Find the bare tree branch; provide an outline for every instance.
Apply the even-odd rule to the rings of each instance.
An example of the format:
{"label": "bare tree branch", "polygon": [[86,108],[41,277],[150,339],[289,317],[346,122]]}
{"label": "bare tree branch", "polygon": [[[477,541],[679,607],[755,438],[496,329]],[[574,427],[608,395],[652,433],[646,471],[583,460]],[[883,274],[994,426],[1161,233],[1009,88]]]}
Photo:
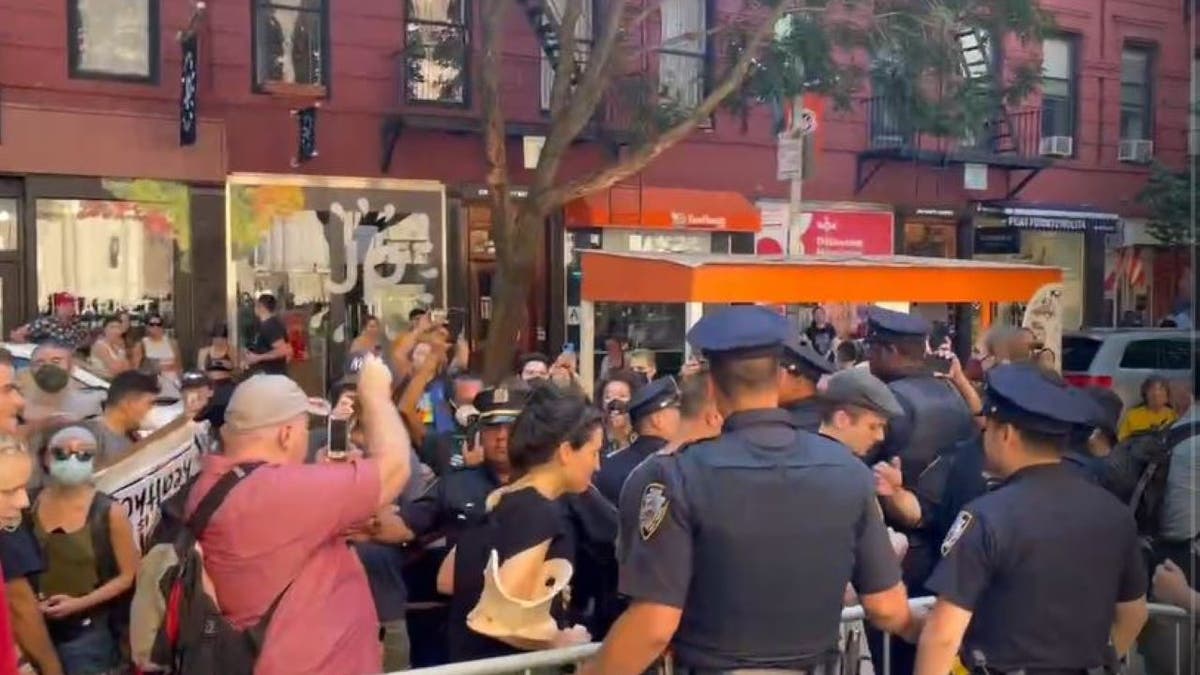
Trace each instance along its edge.
{"label": "bare tree branch", "polygon": [[756,29],[742,53],[725,77],[691,113],[687,118],[635,150],[620,162],[592,173],[558,188],[549,191],[544,198],[548,208],[553,208],[573,199],[607,188],[641,171],[652,161],[683,140],[694,131],[696,127],[711,117],[723,101],[737,90],[747,75],[759,51],[773,32],[775,24],[789,10],[789,3],[780,2]]}
{"label": "bare tree branch", "polygon": [[489,187],[492,216],[492,235],[495,242],[498,256],[506,256],[511,233],[510,207],[505,122],[501,98],[504,24],[509,3],[500,1],[484,3],[482,38],[481,42],[480,89],[481,102],[484,118],[483,133],[484,151],[488,166],[486,181]]}

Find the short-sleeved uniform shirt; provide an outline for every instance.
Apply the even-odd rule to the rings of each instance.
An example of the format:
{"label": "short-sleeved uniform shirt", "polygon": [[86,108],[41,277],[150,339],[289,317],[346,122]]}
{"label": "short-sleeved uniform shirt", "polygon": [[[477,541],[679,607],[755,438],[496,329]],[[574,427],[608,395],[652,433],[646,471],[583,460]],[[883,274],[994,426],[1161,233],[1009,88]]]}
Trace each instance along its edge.
{"label": "short-sleeved uniform shirt", "polygon": [[29,518],[24,517],[14,530],[0,529],[0,567],[4,568],[4,581],[27,578],[36,590],[36,577],[45,571],[46,563],[41,549],[31,528]]}
{"label": "short-sleeved uniform shirt", "polygon": [[835,655],[845,586],[851,581],[861,594],[878,593],[899,584],[900,572],[876,498],[871,471],[835,441],[797,430],[787,411],[772,409],[740,412],[728,417],[721,437],[692,444],[672,458],[648,462],[634,479],[646,482],[639,499],[637,532],[622,536],[620,591],[634,600],[683,609],[681,623],[672,644],[679,664],[693,668],[803,668]]}
{"label": "short-sleeved uniform shirt", "polygon": [[626,448],[616,451],[607,457],[593,481],[600,493],[613,504],[617,504],[623,486],[630,473],[645,459],[663,448],[667,443],[666,439],[653,436],[642,435]]}
{"label": "short-sleeved uniform shirt", "polygon": [[[573,562],[574,543],[564,510],[554,501],[547,499],[530,486],[514,491],[503,496],[484,521],[464,532],[458,542],[455,554],[454,591],[449,614],[449,645],[451,658],[455,661],[470,660],[519,653],[517,649],[505,643],[472,631],[466,624],[467,616],[479,602],[483,588],[483,575],[492,550],[497,551],[500,565],[514,556],[547,541],[551,542],[545,559],[561,558]],[[562,602],[556,602],[553,613],[562,616]]]}
{"label": "short-sleeved uniform shirt", "polygon": [[[262,466],[229,493],[200,538],[206,570],[215,585],[217,600],[227,618],[242,629],[256,623],[290,582],[271,620],[255,670],[257,675],[363,675],[382,671],[382,658],[376,611],[364,569],[342,533],[369,520],[377,511],[381,486],[378,464],[372,460],[341,463]],[[201,473],[189,495],[186,513],[190,517],[200,500],[235,463],[223,455],[204,456]]]}
{"label": "short-sleeved uniform shirt", "polygon": [[1085,669],[1104,665],[1116,604],[1135,600],[1145,595],[1147,580],[1133,517],[1125,505],[1071,468],[1057,463],[1028,467],[1009,477],[1002,486],[968,504],[953,524],[942,545],[943,558],[926,584],[939,598],[974,613],[961,647],[964,663],[971,666],[975,653],[983,654],[990,669]]}
{"label": "short-sleeved uniform shirt", "polygon": [[[256,354],[265,354],[271,352],[276,342],[287,339],[287,333],[286,328],[281,319],[276,316],[272,316],[259,323],[250,351]],[[287,359],[282,357],[258,363],[253,367],[254,372],[259,373],[287,375]]]}

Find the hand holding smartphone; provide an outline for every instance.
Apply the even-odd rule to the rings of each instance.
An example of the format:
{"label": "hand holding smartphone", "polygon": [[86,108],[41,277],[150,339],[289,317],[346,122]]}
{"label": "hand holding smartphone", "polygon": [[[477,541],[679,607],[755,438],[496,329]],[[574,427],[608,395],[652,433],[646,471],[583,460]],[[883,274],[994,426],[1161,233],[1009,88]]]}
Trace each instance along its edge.
{"label": "hand holding smartphone", "polygon": [[347,460],[349,443],[349,421],[345,419],[334,419],[330,417],[328,424],[328,449],[326,453],[327,461],[342,462]]}

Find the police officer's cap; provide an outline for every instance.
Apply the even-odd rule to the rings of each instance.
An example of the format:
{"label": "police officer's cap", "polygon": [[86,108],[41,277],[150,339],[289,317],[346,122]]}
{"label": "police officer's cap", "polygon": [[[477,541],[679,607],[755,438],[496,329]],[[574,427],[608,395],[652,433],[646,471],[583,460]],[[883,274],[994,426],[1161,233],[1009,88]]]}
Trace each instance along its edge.
{"label": "police officer's cap", "polygon": [[753,358],[765,356],[778,356],[783,344],[791,332],[789,324],[783,316],[763,307],[751,305],[736,305],[703,316],[688,333],[687,338],[690,344],[709,359],[744,358]]}
{"label": "police officer's cap", "polygon": [[989,372],[984,393],[983,414],[1002,422],[1009,423],[1021,429],[1049,435],[1067,435],[1073,427],[1091,425],[1097,416],[1097,406],[1083,393],[1049,377],[1036,365],[1028,363],[998,365]]}
{"label": "police officer's cap", "polygon": [[906,313],[894,311],[879,307],[870,307],[867,313],[868,323],[867,340],[874,342],[895,342],[927,337],[931,329],[930,323],[923,318]]}
{"label": "police officer's cap", "polygon": [[513,423],[524,408],[528,395],[527,390],[502,387],[494,387],[483,390],[477,394],[473,400],[474,407],[478,410],[480,423],[487,425],[504,425]]}
{"label": "police officer's cap", "polygon": [[628,406],[628,411],[631,421],[636,422],[663,409],[679,405],[680,393],[674,377],[667,376],[653,381],[642,387],[635,393]]}
{"label": "police officer's cap", "polygon": [[872,411],[888,418],[903,416],[905,412],[898,400],[889,388],[879,379],[864,368],[849,368],[832,375],[827,382],[825,391],[820,398],[833,405],[850,405]]}
{"label": "police officer's cap", "polygon": [[792,331],[783,343],[782,364],[787,371],[794,375],[803,376],[814,381],[819,380],[824,375],[831,374],[836,371],[832,363],[808,344],[807,340],[802,339],[797,331]]}

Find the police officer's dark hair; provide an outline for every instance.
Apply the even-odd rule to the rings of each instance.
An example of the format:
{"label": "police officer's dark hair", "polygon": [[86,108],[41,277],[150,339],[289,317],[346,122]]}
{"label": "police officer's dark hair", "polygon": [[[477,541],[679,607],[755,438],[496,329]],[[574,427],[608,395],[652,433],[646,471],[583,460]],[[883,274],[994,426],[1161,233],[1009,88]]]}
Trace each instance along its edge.
{"label": "police officer's dark hair", "polygon": [[683,417],[689,419],[696,419],[704,412],[711,402],[708,385],[709,370],[706,364],[699,371],[683,376],[679,381],[680,395],[680,412]]}
{"label": "police officer's dark hair", "polygon": [[862,345],[856,340],[845,340],[838,344],[836,351],[836,360],[840,362],[844,362],[859,363],[864,359]]}
{"label": "police officer's dark hair", "polygon": [[418,307],[411,310],[408,314],[408,321],[412,322],[420,317],[425,315],[428,311],[427,309]]}
{"label": "police officer's dark hair", "polygon": [[538,386],[533,389],[523,410],[514,423],[509,437],[508,456],[514,469],[519,475],[550,461],[561,444],[566,441],[573,449],[581,449],[602,426],[602,415],[583,397],[552,386]]}
{"label": "police officer's dark hair", "polygon": [[722,394],[731,398],[739,395],[760,393],[777,387],[780,356],[772,354],[750,358],[710,358],[710,373],[716,389]]}
{"label": "police officer's dark hair", "polygon": [[269,293],[265,293],[258,296],[255,302],[260,305],[269,312],[274,313],[277,308],[277,301],[274,295]]}

